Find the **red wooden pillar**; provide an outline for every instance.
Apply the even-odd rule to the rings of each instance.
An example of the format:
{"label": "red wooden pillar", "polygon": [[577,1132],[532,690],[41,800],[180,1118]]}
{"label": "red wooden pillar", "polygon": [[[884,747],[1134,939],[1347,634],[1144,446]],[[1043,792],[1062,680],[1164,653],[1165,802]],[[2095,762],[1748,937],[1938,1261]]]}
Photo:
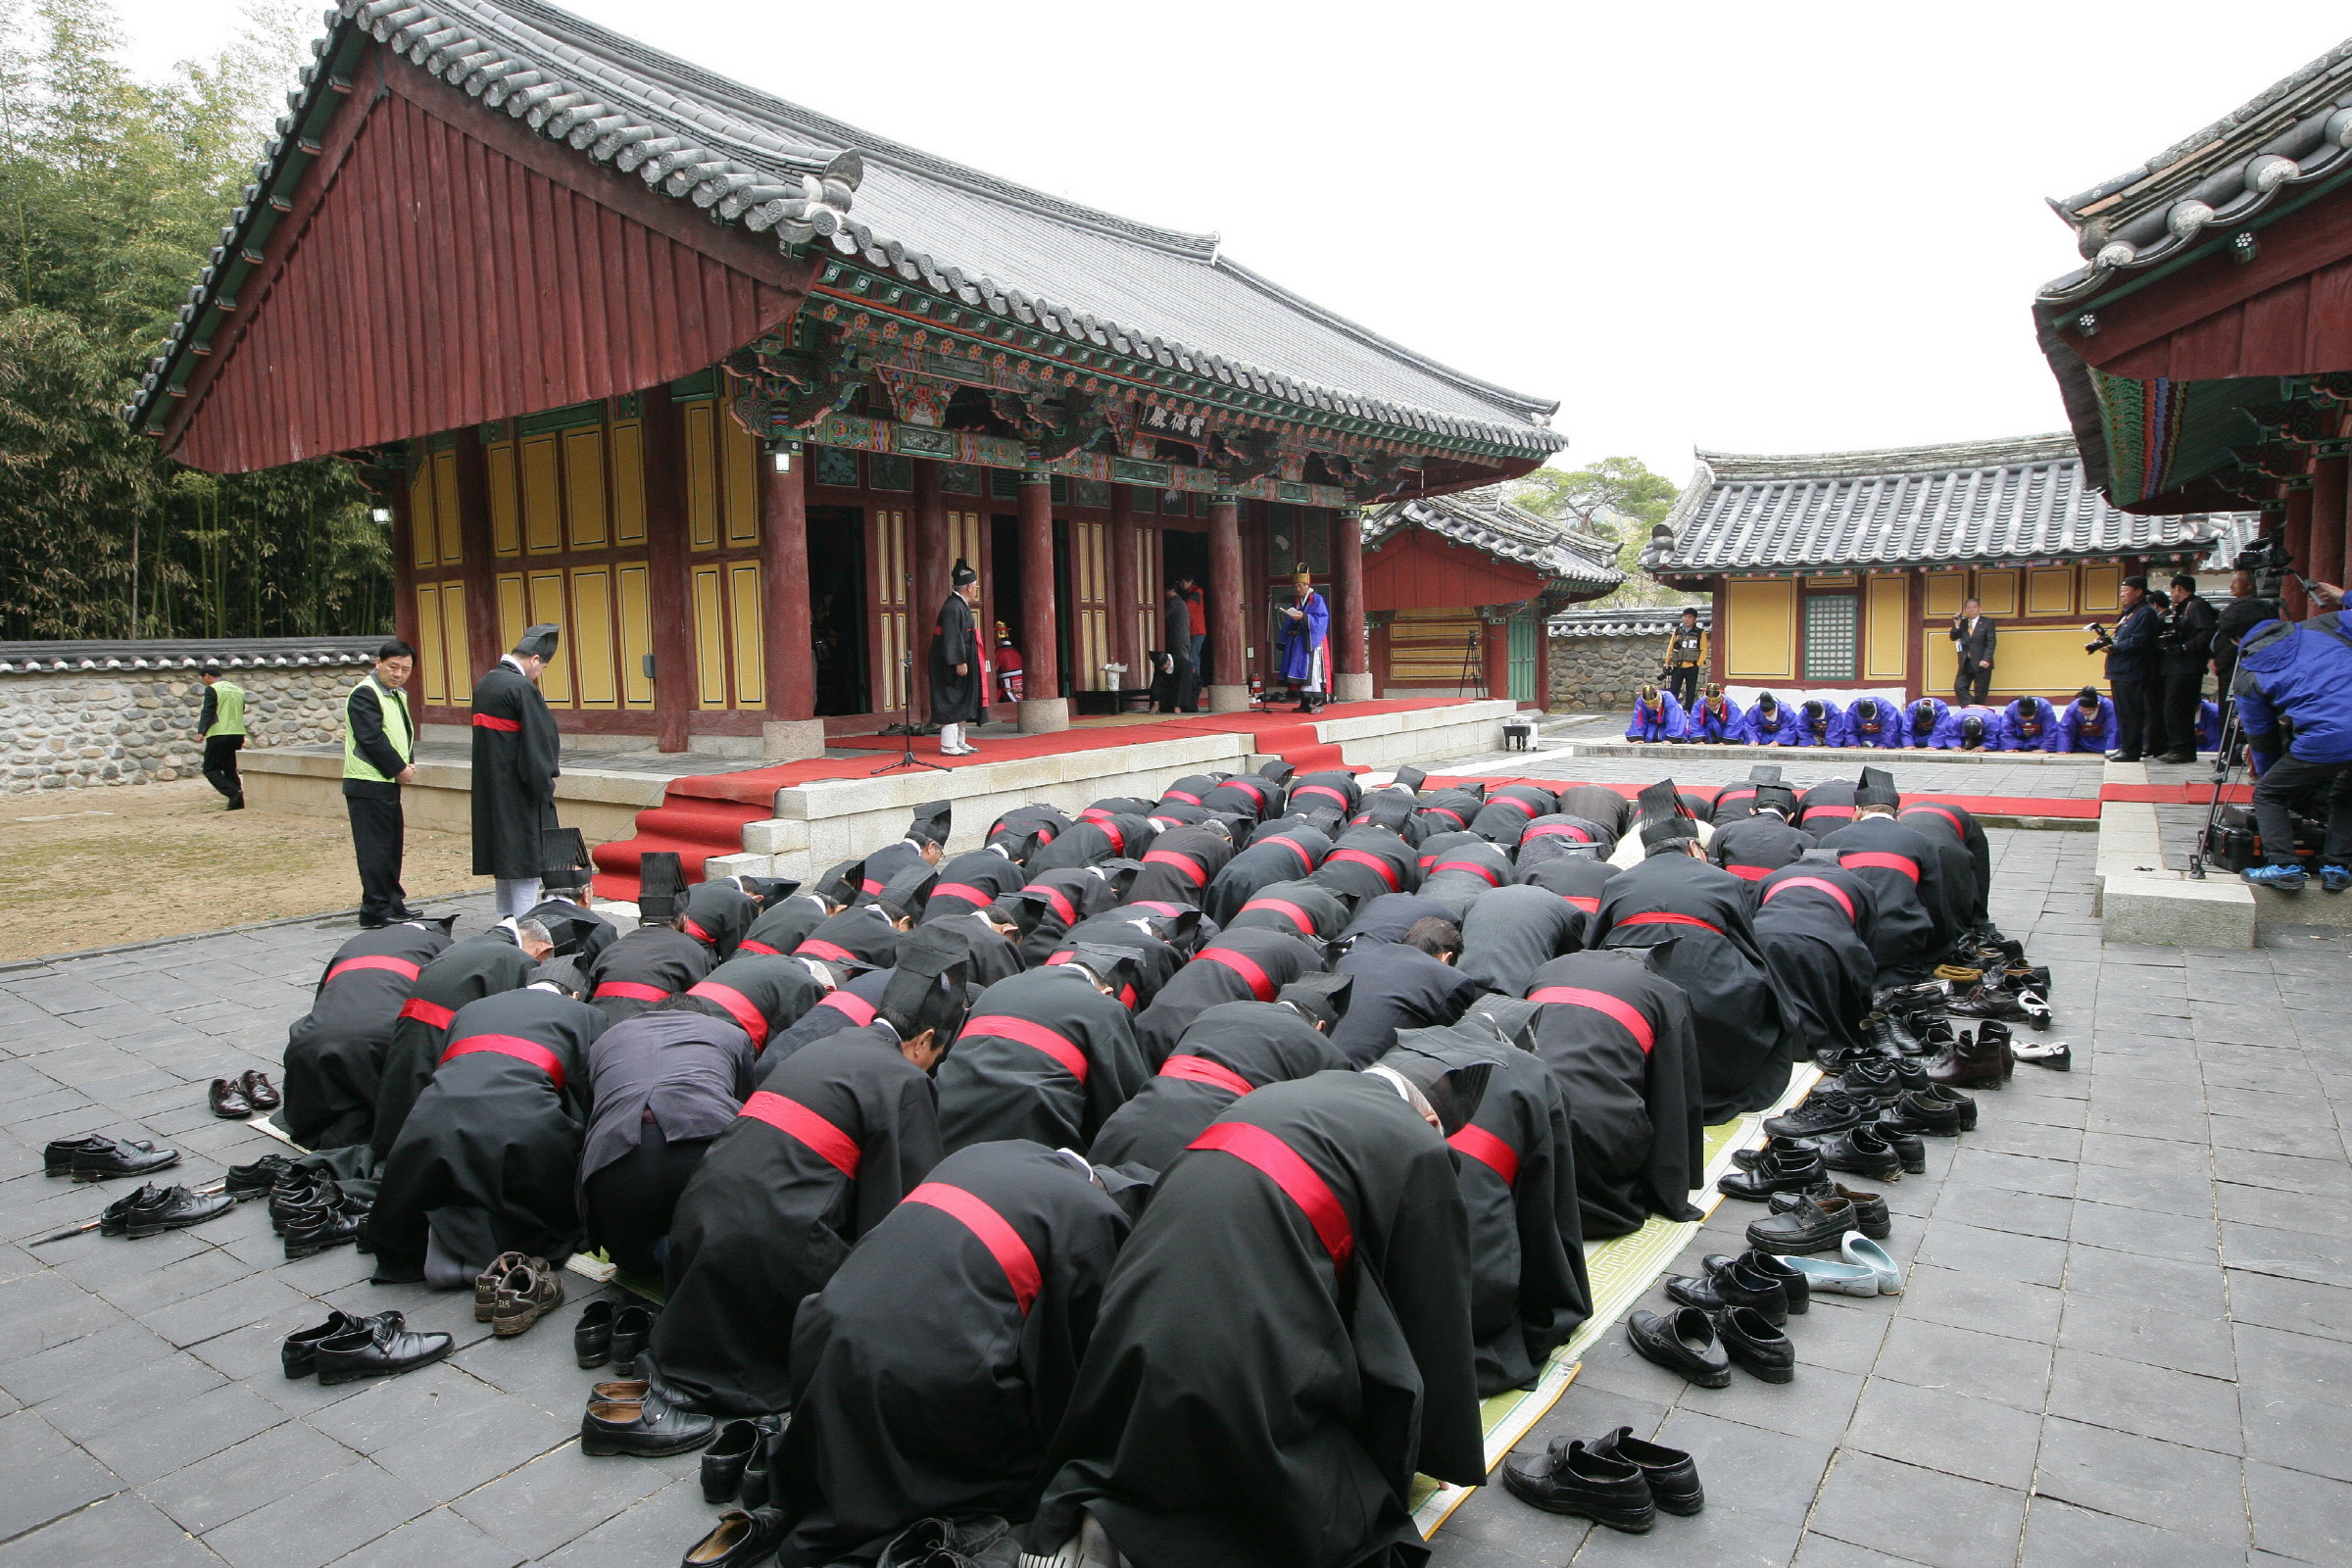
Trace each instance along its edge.
{"label": "red wooden pillar", "polygon": [[1110,632],[1111,659],[1127,667],[1119,684],[1128,688],[1151,685],[1145,662],[1148,648],[1139,643],[1139,610],[1143,608],[1139,593],[1138,555],[1139,538],[1133,517],[1133,488],[1115,483],[1111,488],[1109,537],[1111,583],[1107,596],[1112,621]]}
{"label": "red wooden pillar", "polygon": [[[415,562],[411,488],[404,464],[393,471],[384,491],[384,503],[393,516],[390,533],[394,577],[394,614],[396,635],[421,654]],[[413,707],[421,705],[420,676],[418,690],[412,693]]]}
{"label": "red wooden pillar", "polygon": [[[2313,531],[2314,489],[2305,488],[2289,492],[2286,498],[2284,542],[2298,568],[2307,571]],[[2299,621],[2311,612],[2308,598],[2298,582],[2291,576],[2285,580],[2282,590],[2282,605],[2285,619]]]}
{"label": "red wooden pillar", "polygon": [[763,644],[767,706],[762,728],[764,757],[775,760],[804,760],[823,755],[824,723],[814,714],[815,673],[807,531],[804,453],[790,453],[779,468],[776,459],[764,452],[760,456],[761,563],[766,612]]}
{"label": "red wooden pillar", "polygon": [[1506,698],[1509,692],[1508,653],[1509,629],[1507,620],[1490,620],[1482,613],[1477,621],[1480,641],[1482,680],[1489,698]]}
{"label": "red wooden pillar", "polygon": [[1708,640],[1709,663],[1709,684],[1727,684],[1726,635],[1728,630],[1727,608],[1727,576],[1715,577],[1712,593],[1711,617]]}
{"label": "red wooden pillar", "polygon": [[[929,652],[938,613],[951,587],[952,552],[944,496],[939,486],[940,465],[930,460],[915,458],[911,460],[914,484],[910,547],[913,580],[909,618],[909,641],[915,655],[911,671],[915,711],[927,715]],[[993,646],[993,629],[978,621],[977,612],[974,622],[985,647]]]}
{"label": "red wooden pillar", "polygon": [[643,465],[658,751],[680,754],[690,748],[690,724],[696,702],[694,624],[691,609],[683,416],[665,382],[643,390]]}
{"label": "red wooden pillar", "polygon": [[2345,566],[2348,525],[2347,509],[2347,466],[2352,461],[2340,454],[2320,457],[2314,465],[2310,561],[2303,568],[2312,579],[2340,586]]}
{"label": "red wooden pillar", "polygon": [[463,561],[461,566],[467,608],[467,644],[474,677],[493,667],[507,650],[502,642],[492,546],[487,454],[478,432],[471,425],[456,431],[455,451]]}
{"label": "red wooden pillar", "polygon": [[1219,683],[1205,688],[1206,705],[1211,712],[1245,711],[1250,706],[1244,636],[1246,617],[1238,500],[1229,494],[1213,497],[1209,509],[1210,584],[1207,610],[1210,661]]}
{"label": "red wooden pillar", "polygon": [[1336,668],[1333,695],[1339,702],[1365,701],[1372,697],[1372,680],[1366,666],[1363,565],[1361,551],[1361,510],[1348,506],[1334,513],[1331,531],[1331,553],[1334,592],[1334,619],[1330,629]]}
{"label": "red wooden pillar", "polygon": [[1069,727],[1068,702],[1060,697],[1051,477],[1043,468],[1025,469],[1019,487],[1018,519],[1023,623],[1021,647],[1024,658],[1024,697],[1018,708],[1018,727],[1023,734],[1058,731]]}

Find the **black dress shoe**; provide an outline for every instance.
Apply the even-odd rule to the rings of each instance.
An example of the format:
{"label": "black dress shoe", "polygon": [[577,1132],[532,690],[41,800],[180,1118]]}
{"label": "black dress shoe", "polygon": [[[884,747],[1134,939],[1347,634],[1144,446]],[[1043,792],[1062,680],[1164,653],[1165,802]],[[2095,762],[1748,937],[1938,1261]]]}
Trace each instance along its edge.
{"label": "black dress shoe", "polygon": [[295,1168],[287,1156],[270,1154],[249,1164],[231,1166],[226,1173],[223,1190],[240,1202],[268,1196],[281,1179]]}
{"label": "black dress shoe", "polygon": [[777,1457],[780,1453],[782,1437],[790,1415],[770,1415],[754,1418],[753,1424],[760,1435],[744,1470],[741,1483],[742,1499],[746,1507],[755,1509],[767,1503],[770,1498]]}
{"label": "black dress shoe", "polygon": [[1626,1533],[1645,1533],[1653,1527],[1655,1514],[1653,1494],[1643,1469],[1628,1459],[1594,1453],[1580,1441],[1554,1439],[1544,1453],[1532,1459],[1508,1458],[1503,1466],[1506,1489],[1522,1500],[1546,1512],[1583,1517]]}
{"label": "black dress shoe", "polygon": [[1869,1125],[1874,1133],[1893,1150],[1905,1174],[1924,1174],[1926,1167],[1924,1143],[1921,1136],[1903,1129],[1898,1112],[1891,1110],[1883,1113],[1879,1120]]}
{"label": "black dress shoe", "polygon": [[1776,1193],[1800,1192],[1826,1179],[1826,1168],[1820,1154],[1808,1149],[1791,1149],[1777,1154],[1751,1170],[1728,1172],[1717,1180],[1718,1190],[1728,1197],[1760,1202]]}
{"label": "black dress shoe", "polygon": [[340,1309],[331,1311],[325,1323],[289,1335],[281,1344],[281,1366],[287,1379],[298,1379],[310,1376],[316,1371],[316,1355],[318,1345],[326,1339],[366,1332],[368,1327],[368,1321]]}
{"label": "black dress shoe", "polygon": [[1898,1182],[1903,1172],[1903,1159],[1869,1122],[1825,1139],[1818,1161],[1830,1171],[1859,1174],[1878,1181]]}
{"label": "black dress shoe", "polygon": [[1664,1284],[1665,1294],[1678,1304],[1711,1312],[1737,1305],[1751,1306],[1775,1323],[1786,1323],[1788,1311],[1788,1294],[1778,1281],[1744,1268],[1726,1254],[1710,1254],[1702,1258],[1703,1277],[1669,1275]]}
{"label": "black dress shoe", "polygon": [[1806,1275],[1772,1254],[1750,1249],[1738,1261],[1746,1269],[1757,1275],[1774,1280],[1781,1285],[1790,1316],[1808,1313],[1810,1293]]}
{"label": "black dress shoe", "polygon": [[702,1490],[707,1503],[718,1504],[733,1500],[740,1494],[747,1463],[761,1445],[764,1437],[750,1419],[729,1420],[702,1455],[700,1469]]}
{"label": "black dress shoe", "polygon": [[1627,1341],[1644,1358],[1678,1373],[1698,1387],[1726,1388],[1732,1379],[1729,1359],[1706,1313],[1688,1306],[1680,1308],[1670,1318],[1639,1308],[1628,1316]]}
{"label": "black dress shoe", "polygon": [[1837,1249],[1845,1233],[1859,1228],[1855,1206],[1847,1198],[1798,1196],[1791,1211],[1774,1214],[1745,1228],[1750,1247],[1777,1254],[1807,1253]]}
{"label": "black dress shoe", "polygon": [[130,1213],[135,1206],[152,1202],[162,1192],[152,1184],[145,1184],[133,1192],[106,1205],[99,1216],[99,1231],[102,1236],[121,1236],[124,1234]]}
{"label": "black dress shoe", "polygon": [[591,1401],[583,1414],[580,1431],[582,1453],[594,1456],[622,1455],[659,1456],[691,1451],[710,1442],[718,1429],[716,1417],[685,1410],[650,1394],[640,1401]]}
{"label": "black dress shoe", "polygon": [[404,1314],[391,1310],[368,1319],[362,1329],[321,1340],[316,1348],[316,1365],[319,1383],[327,1385],[407,1372],[446,1357],[454,1347],[454,1336],[444,1332],[421,1333],[406,1331]]}
{"label": "black dress shoe", "polygon": [[343,1194],[338,1182],[298,1169],[270,1189],[269,1211],[273,1229],[281,1235],[296,1216],[309,1216],[318,1209],[333,1209],[343,1202]]}
{"label": "black dress shoe", "polygon": [[1765,1120],[1763,1129],[1768,1135],[1792,1138],[1810,1138],[1839,1132],[1875,1116],[1877,1107],[1854,1100],[1825,1084],[1818,1087],[1807,1100],[1788,1113]]}
{"label": "black dress shoe", "polygon": [[1928,1096],[1921,1092],[1911,1092],[1882,1114],[1881,1121],[1889,1120],[1905,1134],[1923,1137],[1953,1138],[1958,1136],[1963,1127],[1962,1115],[1958,1107]]}
{"label": "black dress shoe", "polygon": [[288,1216],[283,1230],[284,1253],[287,1260],[298,1260],[337,1247],[357,1243],[369,1209],[353,1201],[332,1206],[322,1206],[296,1211]]}
{"label": "black dress shoe", "polygon": [[1804,1195],[1782,1195],[1771,1200],[1771,1212],[1778,1215],[1793,1212],[1805,1198],[1827,1199],[1834,1197],[1853,1203],[1857,1230],[1867,1238],[1884,1241],[1890,1233],[1890,1213],[1882,1194],[1853,1190],[1838,1183],[1828,1191]]}
{"label": "black dress shoe", "polygon": [[1719,1341],[1731,1359],[1764,1382],[1780,1384],[1790,1382],[1793,1376],[1793,1346],[1787,1336],[1751,1308],[1735,1307],[1709,1315]]}
{"label": "black dress shoe", "polygon": [[574,1347],[576,1364],[583,1369],[592,1369],[604,1365],[611,1359],[612,1332],[615,1304],[609,1299],[599,1299],[589,1303],[575,1322]]}
{"label": "black dress shoe", "polygon": [[986,1568],[993,1563],[1008,1566],[1018,1560],[1017,1544],[1007,1540],[1009,1528],[1001,1517],[985,1515],[961,1522],[936,1517],[916,1521],[892,1538],[875,1560],[873,1568]]}
{"label": "black dress shoe", "polygon": [[1755,1170],[1775,1153],[1786,1152],[1811,1152],[1817,1148],[1816,1140],[1779,1138],[1769,1138],[1761,1148],[1737,1150],[1732,1156],[1735,1168],[1745,1171]]}
{"label": "black dress shoe", "polygon": [[622,1379],[637,1376],[637,1362],[649,1346],[656,1313],[651,1307],[632,1304],[616,1307],[611,1337],[611,1350],[616,1372]]}
{"label": "black dress shoe", "polygon": [[1905,1090],[1898,1078],[1894,1060],[1881,1059],[1851,1066],[1841,1073],[1834,1088],[1850,1099],[1874,1106],[1897,1100]]}
{"label": "black dress shoe", "polygon": [[198,1195],[182,1185],[162,1189],[149,1188],[147,1198],[133,1201],[124,1213],[122,1236],[139,1239],[205,1222],[235,1207],[235,1200],[224,1194]]}
{"label": "black dress shoe", "polygon": [[1655,1507],[1678,1516],[1695,1515],[1704,1507],[1704,1494],[1690,1453],[1631,1437],[1631,1427],[1620,1427],[1592,1444],[1589,1452],[1630,1463],[1641,1470],[1649,1487]]}
{"label": "black dress shoe", "polygon": [[44,1147],[44,1175],[50,1177],[67,1176],[73,1173],[74,1156],[78,1153],[98,1154],[112,1148],[115,1141],[96,1135],[86,1135],[78,1138],[51,1141]]}
{"label": "black dress shoe", "polygon": [[788,1522],[780,1511],[763,1507],[751,1510],[731,1509],[721,1515],[716,1526],[685,1553],[680,1568],[751,1568],[771,1559],[787,1533]]}
{"label": "black dress shoe", "polygon": [[75,1182],[97,1182],[127,1175],[146,1175],[175,1165],[181,1157],[175,1149],[159,1148],[150,1141],[95,1139],[91,1148],[74,1150],[70,1169]]}
{"label": "black dress shoe", "polygon": [[1975,1099],[1943,1084],[1931,1083],[1926,1090],[1917,1092],[1918,1099],[1923,1104],[1948,1106],[1957,1113],[1959,1131],[1973,1131],[1978,1126],[1978,1104]]}

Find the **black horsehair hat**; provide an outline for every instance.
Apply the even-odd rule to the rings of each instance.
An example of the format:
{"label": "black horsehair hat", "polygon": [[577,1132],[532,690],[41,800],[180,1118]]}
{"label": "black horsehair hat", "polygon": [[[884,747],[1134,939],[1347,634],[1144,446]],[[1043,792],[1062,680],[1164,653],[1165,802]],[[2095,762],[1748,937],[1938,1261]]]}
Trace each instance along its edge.
{"label": "black horsehair hat", "polygon": [[1473,1044],[1475,1037],[1458,1034],[1454,1027],[1398,1030],[1397,1045],[1380,1057],[1377,1065],[1391,1069],[1418,1089],[1440,1118],[1441,1130],[1447,1138],[1458,1132],[1475,1116],[1495,1061]]}
{"label": "black horsehair hat", "polygon": [[1854,791],[1854,804],[1858,807],[1900,807],[1900,796],[1889,773],[1880,768],[1864,767]]}
{"label": "black horsehair hat", "polygon": [[864,862],[861,858],[837,863],[822,874],[812,889],[814,893],[832,903],[847,906],[861,892]]}
{"label": "black horsehair hat", "polygon": [[538,623],[527,628],[518,640],[512,652],[518,657],[535,657],[544,661],[553,659],[560,644],[561,627],[555,623]]}
{"label": "black horsehair hat", "polygon": [[953,813],[953,802],[942,800],[924,803],[913,808],[911,821],[906,837],[920,843],[944,845],[950,836]]}
{"label": "black horsehair hat", "polygon": [[968,957],[968,944],[937,927],[919,927],[902,941],[890,979],[885,985],[880,1004],[903,1034],[933,1030],[940,1038],[952,1037],[962,1025],[965,1009],[961,966]]}
{"label": "black horsehair hat", "polygon": [[556,890],[574,890],[586,884],[589,876],[588,856],[580,829],[557,827],[542,830],[542,867],[540,880],[545,887]]}
{"label": "black horsehair hat", "polygon": [[895,875],[876,897],[876,901],[894,919],[918,917],[938,877],[936,869],[919,861]]}
{"label": "black horsehair hat", "polygon": [[1338,972],[1322,972],[1305,975],[1283,986],[1278,993],[1276,1001],[1293,1004],[1321,1022],[1327,1032],[1346,1015],[1351,995],[1353,974]]}
{"label": "black horsehair hat", "polygon": [[660,921],[670,919],[682,911],[685,883],[680,857],[676,852],[657,852],[643,853],[639,872],[640,889],[638,903],[641,919]]}

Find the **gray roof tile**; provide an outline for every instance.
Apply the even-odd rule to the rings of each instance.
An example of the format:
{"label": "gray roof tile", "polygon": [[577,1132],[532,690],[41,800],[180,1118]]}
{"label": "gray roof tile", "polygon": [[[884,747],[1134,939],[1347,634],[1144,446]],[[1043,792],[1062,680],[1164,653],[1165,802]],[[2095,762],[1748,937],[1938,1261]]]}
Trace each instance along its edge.
{"label": "gray roof tile", "polygon": [[1529,566],[1556,583],[1578,590],[1577,598],[1590,598],[1612,590],[1625,580],[1625,573],[1615,566],[1613,545],[1528,511],[1506,500],[1499,485],[1395,503],[1381,508],[1366,517],[1361,536],[1369,549],[1408,526],[1420,527],[1468,545],[1496,558]]}

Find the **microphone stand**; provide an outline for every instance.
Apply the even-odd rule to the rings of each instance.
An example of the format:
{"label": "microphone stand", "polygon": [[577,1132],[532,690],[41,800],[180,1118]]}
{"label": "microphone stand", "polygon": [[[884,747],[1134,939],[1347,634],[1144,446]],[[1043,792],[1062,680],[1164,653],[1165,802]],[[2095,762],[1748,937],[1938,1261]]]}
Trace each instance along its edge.
{"label": "microphone stand", "polygon": [[903,737],[903,754],[901,759],[871,771],[869,777],[906,767],[918,767],[941,771],[949,770],[942,764],[925,762],[914,754],[912,743],[916,730],[911,721],[911,652],[904,652],[901,656],[905,722],[900,726]]}

